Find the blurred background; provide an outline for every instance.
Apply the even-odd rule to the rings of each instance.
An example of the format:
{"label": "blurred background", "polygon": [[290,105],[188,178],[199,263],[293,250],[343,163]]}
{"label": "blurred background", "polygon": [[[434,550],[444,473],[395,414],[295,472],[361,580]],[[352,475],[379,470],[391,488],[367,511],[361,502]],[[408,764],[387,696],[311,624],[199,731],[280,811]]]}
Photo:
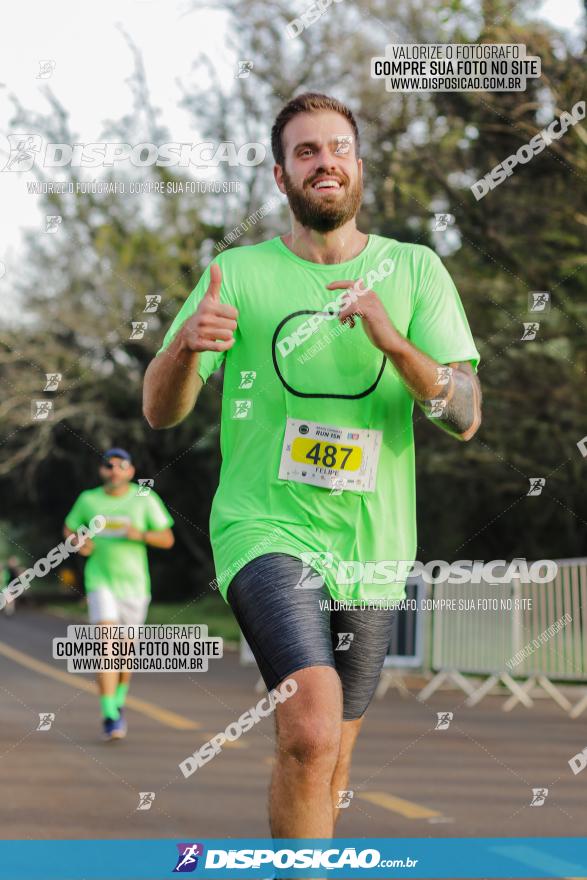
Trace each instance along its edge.
{"label": "blurred background", "polygon": [[[257,167],[228,166],[205,169],[117,164],[110,168],[42,168],[0,174],[3,238],[0,247],[0,374],[3,390],[0,406],[0,564],[27,567],[60,541],[63,519],[80,491],[98,484],[99,452],[116,444],[133,452],[139,478],[150,479],[174,516],[177,542],[171,554],[151,552],[154,603],[150,619],[200,619],[204,608],[212,632],[236,639],[236,627],[227,607],[208,585],[214,576],[207,519],[220,468],[218,435],[222,388],[221,372],[210,379],[192,416],[173,430],[152,432],[141,415],[142,377],[172,320],[227,234],[275,195],[269,139],[272,121],[283,104],[302,90],[326,92],[348,103],[359,119],[366,191],[358,225],[362,230],[433,247],[445,262],[461,294],[482,359],[479,372],[484,394],[484,424],[473,442],[462,446],[421,419],[417,421],[419,560],[584,557],[587,534],[586,461],[576,446],[586,434],[587,204],[587,131],[577,124],[478,203],[468,188],[561,113],[587,97],[585,43],[587,9],[579,2],[537,4],[502,0],[366,0],[336,3],[296,39],[288,39],[286,25],[309,4],[242,0],[212,4],[144,2],[102,3],[99,22],[85,19],[84,5],[64,2],[36,14],[36,32],[19,45],[30,24],[25,8],[16,13],[16,30],[4,32],[0,101],[3,119],[0,164],[6,162],[8,134],[27,132],[61,144],[110,141],[129,143],[261,142],[267,158]],[[386,93],[383,81],[370,79],[370,62],[390,42],[443,43],[471,42],[522,43],[542,61],[542,74],[519,93]],[[36,580],[21,601],[81,606],[81,560],[73,559],[52,576]],[[126,182],[125,194],[32,194],[30,184],[53,180]],[[129,193],[129,184],[196,180],[236,182],[234,193]],[[276,206],[233,244],[250,244],[288,231],[288,214],[281,196]],[[530,291],[551,291],[552,304],[534,341],[521,341]],[[52,400],[50,419],[32,418],[32,401]],[[527,496],[530,478],[546,479],[540,496]],[[144,314],[146,296],[161,296],[157,312]],[[46,390],[47,374],[62,374],[56,390]],[[450,213],[455,221],[440,229],[436,214]],[[142,337],[131,338],[133,322],[146,322]]]}

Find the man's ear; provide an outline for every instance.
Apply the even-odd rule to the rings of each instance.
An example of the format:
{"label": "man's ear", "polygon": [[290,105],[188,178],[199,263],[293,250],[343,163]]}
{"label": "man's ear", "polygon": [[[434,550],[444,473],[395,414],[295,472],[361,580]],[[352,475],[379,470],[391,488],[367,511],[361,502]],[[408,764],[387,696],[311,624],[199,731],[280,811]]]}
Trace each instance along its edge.
{"label": "man's ear", "polygon": [[283,182],[283,170],[281,165],[275,163],[273,170],[275,180],[279,190],[282,194],[286,195],[286,191]]}

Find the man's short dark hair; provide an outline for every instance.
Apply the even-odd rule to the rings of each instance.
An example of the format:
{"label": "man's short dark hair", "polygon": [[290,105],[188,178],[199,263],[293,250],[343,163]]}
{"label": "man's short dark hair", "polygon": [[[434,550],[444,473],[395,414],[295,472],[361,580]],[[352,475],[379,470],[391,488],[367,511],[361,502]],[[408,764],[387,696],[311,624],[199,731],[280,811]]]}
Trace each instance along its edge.
{"label": "man's short dark hair", "polygon": [[276,118],[271,131],[271,146],[275,162],[284,168],[285,158],[283,147],[282,135],[284,127],[292,118],[300,113],[328,110],[336,112],[345,117],[353,128],[355,143],[355,156],[359,158],[359,131],[353,112],[345,105],[336,99],[320,93],[307,92],[297,96],[287,103],[281,110]]}

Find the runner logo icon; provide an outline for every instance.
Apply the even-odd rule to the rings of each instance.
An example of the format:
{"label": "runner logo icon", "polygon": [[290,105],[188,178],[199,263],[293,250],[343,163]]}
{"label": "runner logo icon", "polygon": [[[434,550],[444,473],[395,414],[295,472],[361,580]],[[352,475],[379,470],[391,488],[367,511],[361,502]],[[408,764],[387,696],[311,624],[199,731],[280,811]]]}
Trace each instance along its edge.
{"label": "runner logo icon", "polygon": [[198,864],[198,860],[203,854],[204,848],[201,843],[176,843],[178,851],[178,859],[173,871],[175,873],[194,872]]}

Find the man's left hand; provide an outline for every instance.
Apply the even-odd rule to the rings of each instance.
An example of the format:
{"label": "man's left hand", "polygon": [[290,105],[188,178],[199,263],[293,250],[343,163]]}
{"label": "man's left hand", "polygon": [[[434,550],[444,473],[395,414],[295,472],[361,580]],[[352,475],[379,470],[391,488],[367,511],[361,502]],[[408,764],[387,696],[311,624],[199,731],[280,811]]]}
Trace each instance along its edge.
{"label": "man's left hand", "polygon": [[349,296],[353,297],[347,305],[342,308],[338,316],[340,321],[348,323],[352,329],[355,325],[355,317],[361,318],[364,331],[373,345],[386,354],[393,350],[401,336],[391,321],[378,295],[372,289],[364,289],[360,287],[360,281],[339,280],[326,285],[328,290],[335,290],[355,288],[349,291]]}
{"label": "man's left hand", "polygon": [[127,526],[126,537],[132,541],[137,541],[145,544],[145,536],[143,532],[136,528],[131,525]]}

